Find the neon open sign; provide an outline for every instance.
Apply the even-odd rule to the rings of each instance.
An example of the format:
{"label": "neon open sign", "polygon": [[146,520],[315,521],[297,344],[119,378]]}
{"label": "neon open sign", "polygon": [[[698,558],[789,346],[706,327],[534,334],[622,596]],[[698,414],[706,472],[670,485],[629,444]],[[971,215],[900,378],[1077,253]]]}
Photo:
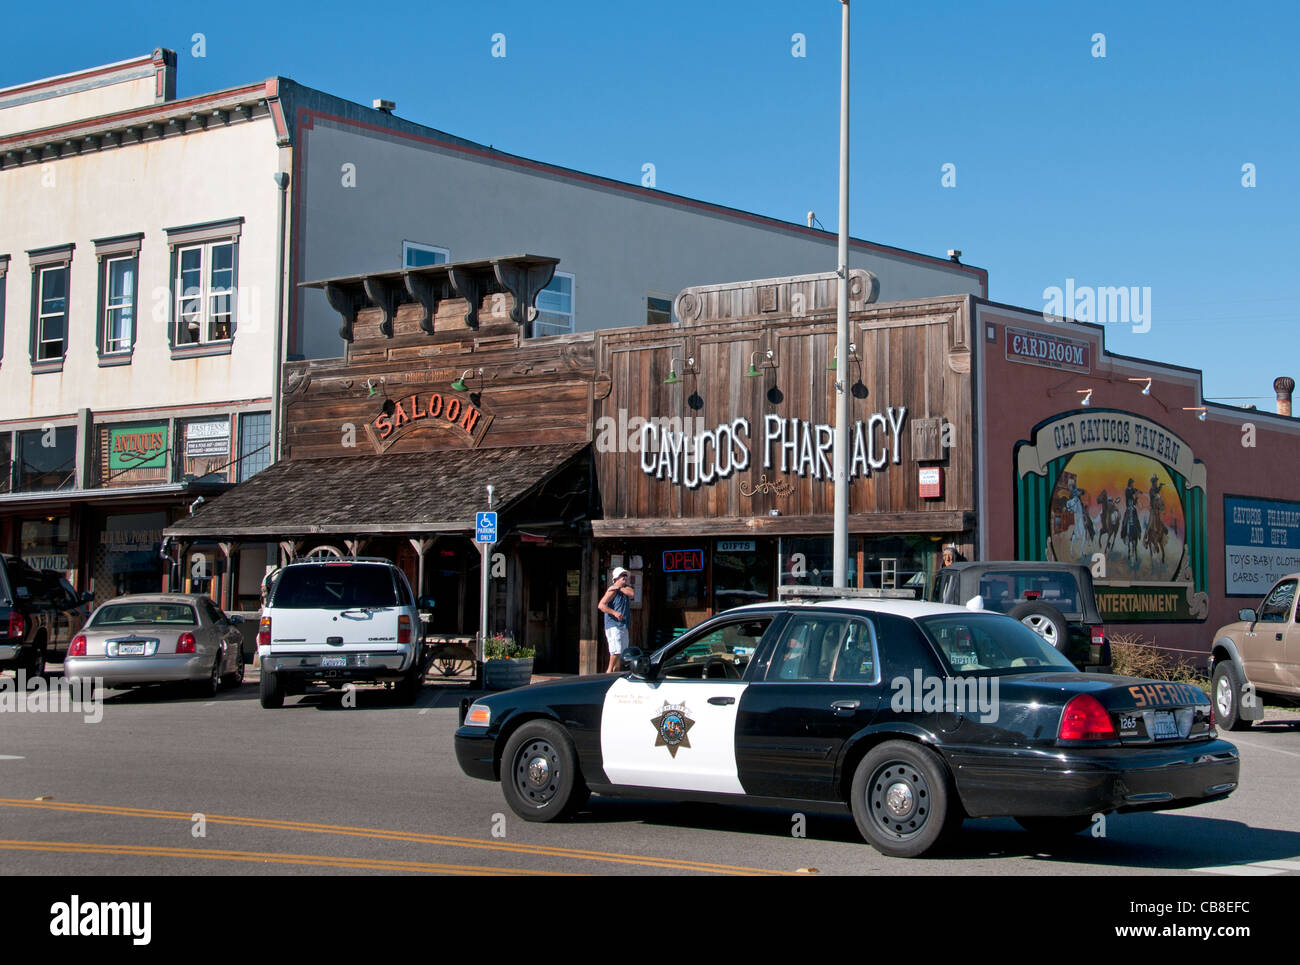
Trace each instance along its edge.
{"label": "neon open sign", "polygon": [[702,549],[663,551],[663,572],[695,572],[704,570],[704,555]]}

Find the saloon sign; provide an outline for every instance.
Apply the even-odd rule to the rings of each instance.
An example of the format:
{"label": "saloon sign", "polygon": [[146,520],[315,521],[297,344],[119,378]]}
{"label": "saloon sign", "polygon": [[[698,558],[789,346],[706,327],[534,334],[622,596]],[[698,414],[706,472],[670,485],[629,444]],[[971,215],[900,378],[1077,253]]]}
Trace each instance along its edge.
{"label": "saloon sign", "polygon": [[[764,418],[761,451],[756,453],[749,420],[742,417],[690,435],[658,420],[650,420],[640,427],[640,467],[645,474],[692,489],[719,481],[746,470],[761,455],[763,468],[813,479],[832,479],[834,427],[768,413]],[[865,477],[901,460],[901,437],[907,407],[890,407],[850,426],[849,478]]]}
{"label": "saloon sign", "polygon": [[376,451],[382,453],[409,429],[419,426],[453,431],[468,438],[473,446],[478,444],[493,418],[468,398],[457,394],[433,392],[420,392],[397,399],[390,399],[380,414],[366,424],[366,431]]}

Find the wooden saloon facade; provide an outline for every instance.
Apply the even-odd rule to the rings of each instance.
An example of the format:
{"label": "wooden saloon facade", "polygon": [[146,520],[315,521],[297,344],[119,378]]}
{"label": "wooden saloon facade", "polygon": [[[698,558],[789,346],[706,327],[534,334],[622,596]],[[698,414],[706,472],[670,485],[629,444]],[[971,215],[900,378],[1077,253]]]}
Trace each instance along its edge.
{"label": "wooden saloon facade", "polygon": [[531,339],[529,320],[537,293],[551,278],[557,260],[526,255],[313,282],[340,315],[346,357],[285,364],[282,397],[282,460],[166,530],[177,541],[218,538],[236,561],[240,542],[276,540],[285,556],[335,552],[387,556],[403,566],[421,594],[435,597],[434,633],[476,632],[480,559],[473,542],[474,517],[493,486],[501,534],[490,559],[489,627],[535,644],[539,669],[592,672],[604,653],[596,604],[615,564],[633,572],[633,642],[652,645],[722,609],[773,597],[782,582],[830,583],[833,488],[830,472],[835,383],[842,380],[851,398],[850,578],[857,585],[923,590],[948,542],[970,557],[976,545],[971,345],[973,301],[968,295],[872,305],[875,280],[862,269],[851,272],[851,371],[835,371],[835,275],[828,273],[686,289],[675,298],[676,323]]}

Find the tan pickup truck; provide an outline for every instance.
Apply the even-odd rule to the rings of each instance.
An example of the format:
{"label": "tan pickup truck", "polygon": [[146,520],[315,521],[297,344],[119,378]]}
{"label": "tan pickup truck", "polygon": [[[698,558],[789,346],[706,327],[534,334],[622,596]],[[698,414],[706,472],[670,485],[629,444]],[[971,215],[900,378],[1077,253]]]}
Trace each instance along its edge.
{"label": "tan pickup truck", "polygon": [[1256,720],[1263,719],[1265,703],[1288,706],[1300,704],[1300,613],[1297,589],[1300,585],[1300,574],[1290,574],[1277,581],[1257,609],[1242,609],[1238,621],[1223,627],[1215,635],[1209,668],[1214,706],[1221,728],[1232,730],[1246,729]]}

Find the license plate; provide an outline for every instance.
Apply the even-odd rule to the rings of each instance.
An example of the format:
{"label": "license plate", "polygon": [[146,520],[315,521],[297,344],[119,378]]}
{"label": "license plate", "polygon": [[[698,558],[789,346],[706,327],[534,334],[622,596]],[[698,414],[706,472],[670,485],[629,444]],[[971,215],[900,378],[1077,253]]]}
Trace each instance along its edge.
{"label": "license plate", "polygon": [[323,657],[321,661],[321,666],[326,668],[331,667],[345,667],[347,662],[344,656],[336,657]]}
{"label": "license plate", "polygon": [[118,645],[117,652],[119,656],[142,655],[145,653],[145,643],[123,643]]}
{"label": "license plate", "polygon": [[1163,739],[1178,738],[1179,735],[1174,713],[1170,711],[1156,711],[1154,717],[1154,739]]}

